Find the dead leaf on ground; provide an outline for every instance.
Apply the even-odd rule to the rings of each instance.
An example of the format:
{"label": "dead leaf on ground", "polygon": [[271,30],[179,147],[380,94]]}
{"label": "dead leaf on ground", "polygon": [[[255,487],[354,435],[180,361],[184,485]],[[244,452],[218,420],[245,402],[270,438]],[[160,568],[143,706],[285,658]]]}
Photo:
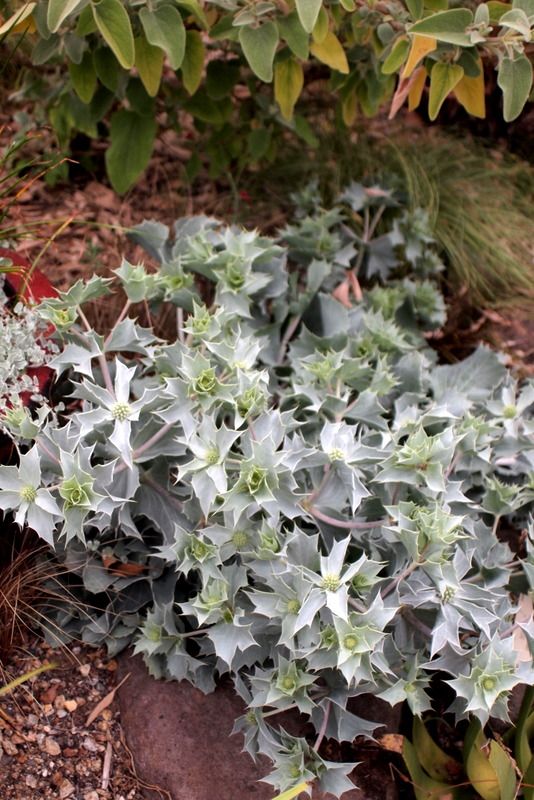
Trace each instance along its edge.
{"label": "dead leaf on ground", "polygon": [[[517,626],[514,630],[513,635],[513,647],[517,655],[518,661],[522,662],[531,661],[532,657],[527,636],[521,627]],[[515,624],[527,624],[532,622],[534,614],[534,607],[532,598],[529,595],[521,594],[518,601],[518,610],[515,617]]]}
{"label": "dead leaf on ground", "polygon": [[117,686],[112,689],[93,709],[88,716],[86,722],[86,727],[89,727],[105,709],[109,707],[113,702],[117,691],[125,682],[129,678],[131,673],[128,673],[120,682]]}
{"label": "dead leaf on ground", "polygon": [[378,739],[378,744],[386,750],[400,754],[402,754],[403,750],[403,746],[404,736],[400,734],[386,734]]}

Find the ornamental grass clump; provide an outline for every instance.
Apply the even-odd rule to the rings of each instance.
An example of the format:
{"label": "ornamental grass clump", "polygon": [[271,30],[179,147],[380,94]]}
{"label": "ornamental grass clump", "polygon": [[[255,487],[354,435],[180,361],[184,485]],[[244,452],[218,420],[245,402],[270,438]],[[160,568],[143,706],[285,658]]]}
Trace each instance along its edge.
{"label": "ornamental grass clump", "polygon": [[[201,217],[179,220],[171,237],[165,226],[145,221],[132,234],[161,265],[155,270],[124,263],[115,276],[128,297],[128,305],[106,337],[91,329],[82,310],[86,302],[110,292],[113,282],[94,277],[41,304],[36,312],[56,324],[57,351],[49,365],[70,380],[69,414],[52,409],[35,416],[35,433],[8,423],[20,453],[18,465],[0,467],[0,501],[50,543],[57,559],[84,588],[76,591],[94,613],[91,621],[68,599],[54,619],[64,638],[76,635],[91,643],[105,642],[114,654],[133,640],[154,677],[189,681],[207,693],[227,674],[249,709],[236,723],[251,756],[268,755],[274,768],[266,780],[282,791],[307,783],[338,796],[354,786],[348,777],[354,764],[328,760],[321,746],[324,738],[344,742],[371,735],[382,721],[362,719],[351,708],[351,698],[370,693],[394,705],[404,700],[416,716],[432,708],[431,680],[446,680],[454,697],[450,710],[458,720],[474,716],[483,726],[491,716],[505,719],[511,689],[534,680],[531,658],[517,652],[518,631],[531,643],[532,624],[516,619],[518,594],[534,586],[534,384],[518,384],[495,353],[482,346],[461,363],[440,365],[425,336],[444,321],[444,304],[434,279],[439,266],[431,236],[403,239],[405,212],[397,207],[390,231],[363,242],[348,224],[358,206],[370,221],[376,216],[377,195],[354,185],[345,196],[351,207],[335,222],[312,210],[276,241]],[[155,308],[168,301],[178,306],[179,333],[175,341],[163,341],[128,315],[129,303],[143,300]],[[290,709],[310,719],[317,732],[313,740],[287,733],[281,713]],[[368,285],[359,301],[338,291],[359,279]],[[318,242],[325,225],[336,234],[320,256]],[[501,541],[501,527],[518,533]]]}

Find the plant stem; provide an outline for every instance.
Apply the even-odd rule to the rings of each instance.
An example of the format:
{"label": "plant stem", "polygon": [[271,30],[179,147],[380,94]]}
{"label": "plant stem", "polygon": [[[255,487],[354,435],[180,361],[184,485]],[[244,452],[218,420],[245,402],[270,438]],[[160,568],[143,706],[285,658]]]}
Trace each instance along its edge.
{"label": "plant stem", "polygon": [[117,327],[123,320],[126,316],[132,304],[130,300],[127,300],[124,305],[117,319],[105,340],[104,345],[104,349],[108,346]]}
{"label": "plant stem", "polygon": [[277,361],[277,365],[281,365],[283,362],[287,347],[301,320],[302,315],[298,314],[290,320],[287,327],[280,344]]}
{"label": "plant stem", "polygon": [[314,502],[321,493],[325,486],[330,476],[331,464],[325,465],[322,479],[318,487],[312,491],[307,500],[308,504],[312,506]]}
{"label": "plant stem", "polygon": [[363,261],[369,244],[372,238],[378,224],[387,206],[383,205],[378,208],[378,209],[371,222],[370,219],[369,209],[366,207],[364,211],[364,228],[360,248],[358,252],[355,264],[351,271],[356,277],[363,263]]}
{"label": "plant stem", "polygon": [[39,437],[36,441],[37,447],[43,451],[49,458],[57,464],[61,463],[60,461],[44,443]]}
{"label": "plant stem", "polygon": [[177,307],[176,313],[177,331],[177,336],[180,342],[184,344],[185,336],[183,329],[184,321],[184,315],[183,308]]}
{"label": "plant stem", "polygon": [[168,490],[161,486],[153,480],[146,473],[141,475],[140,476],[140,480],[148,485],[152,488],[159,494],[164,497],[179,511],[183,511],[183,507],[181,502],[171,494]]}
{"label": "plant stem", "polygon": [[[104,355],[100,354],[98,358],[105,384],[107,389],[114,399],[115,397],[115,393],[108,365]],[[82,321],[85,328],[88,332],[92,332],[92,328],[81,308],[78,305],[77,309],[79,316]]]}
{"label": "plant stem", "polygon": [[[210,629],[207,627],[203,627],[205,628],[201,628],[187,632],[183,633],[179,633],[180,638],[189,638],[194,637],[200,635],[202,635],[208,631]],[[174,637],[170,637],[168,638],[172,638]]]}
{"label": "plant stem", "polygon": [[328,723],[330,713],[331,705],[331,701],[327,699],[324,709],[324,714],[321,726],[319,730],[318,735],[313,748],[317,753],[325,735]]}
{"label": "plant stem", "polygon": [[405,606],[404,605],[401,609],[400,613],[412,627],[419,631],[421,634],[427,638],[432,638],[432,629],[430,628],[420,620],[416,616],[411,609]]}
{"label": "plant stem", "polygon": [[383,526],[389,520],[385,519],[364,522],[362,521],[351,521],[339,520],[321,512],[321,511],[313,506],[310,507],[304,507],[305,512],[306,511],[314,517],[332,526],[350,530],[353,529],[360,529],[362,530],[371,529]]}
{"label": "plant stem", "polygon": [[[176,423],[172,422],[166,423],[142,445],[132,452],[132,461],[133,461],[145,452],[165,435],[172,427]],[[124,462],[116,468],[116,473],[119,473],[128,468],[128,464]]]}
{"label": "plant stem", "polygon": [[348,601],[349,605],[353,607],[356,610],[361,613],[366,613],[368,610],[364,604],[354,598],[350,597],[349,596]]}
{"label": "plant stem", "polygon": [[413,572],[421,565],[422,562],[420,558],[419,560],[413,562],[394,579],[391,583],[387,585],[381,593],[382,598],[386,597],[392,592],[393,592],[400,582],[410,575]]}
{"label": "plant stem", "polygon": [[343,411],[339,412],[336,416],[336,422],[340,422],[350,411],[356,405],[360,398],[359,395],[354,400],[349,403]]}

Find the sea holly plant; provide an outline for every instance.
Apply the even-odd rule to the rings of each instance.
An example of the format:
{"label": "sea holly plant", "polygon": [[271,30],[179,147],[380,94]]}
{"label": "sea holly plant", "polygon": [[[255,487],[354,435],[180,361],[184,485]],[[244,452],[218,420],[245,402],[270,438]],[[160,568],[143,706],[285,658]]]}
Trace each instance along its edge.
{"label": "sea holly plant", "polygon": [[[534,575],[534,389],[531,381],[516,382],[497,354],[482,346],[461,363],[440,365],[427,335],[444,323],[445,307],[438,286],[440,261],[421,211],[411,220],[392,193],[354,185],[345,192],[335,211],[311,206],[303,193],[296,221],[273,240],[202,216],[178,221],[173,232],[155,222],[145,222],[131,233],[152,258],[153,266],[123,264],[114,274],[127,295],[126,307],[107,336],[91,330],[83,308],[87,301],[112,290],[114,284],[94,278],[36,307],[32,313],[66,322],[55,327],[52,367],[70,382],[68,409],[36,402],[29,421],[17,427],[9,403],[2,411],[2,426],[18,446],[16,464],[0,468],[0,507],[22,526],[30,526],[51,545],[50,556],[65,566],[65,604],[55,615],[57,636],[106,644],[113,654],[132,642],[155,677],[189,681],[208,693],[222,676],[229,676],[248,709],[236,724],[251,755],[266,754],[274,768],[266,778],[281,793],[305,786],[339,796],[351,788],[351,765],[324,758],[324,740],[343,742],[371,736],[384,720],[358,717],[350,700],[371,693],[394,705],[405,701],[416,716],[432,708],[436,696],[432,687],[446,680],[453,718],[484,726],[491,717],[507,720],[510,692],[519,684],[532,682],[532,621],[518,615],[520,594],[528,595]],[[156,308],[167,302],[177,307],[178,333],[174,340],[159,339],[134,318],[138,300]],[[282,714],[291,710],[316,727],[313,739],[287,733]],[[180,277],[173,291],[169,291],[169,276]],[[85,601],[71,606],[68,593]]]}

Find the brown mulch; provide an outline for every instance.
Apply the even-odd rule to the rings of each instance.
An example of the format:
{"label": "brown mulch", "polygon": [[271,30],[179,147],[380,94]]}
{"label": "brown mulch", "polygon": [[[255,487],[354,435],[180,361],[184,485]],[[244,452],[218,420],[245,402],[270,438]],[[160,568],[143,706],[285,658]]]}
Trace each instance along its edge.
{"label": "brown mulch", "polygon": [[114,700],[94,721],[87,725],[87,717],[115,686],[116,661],[107,658],[102,650],[76,646],[69,652],[53,650],[41,642],[35,642],[26,649],[14,650],[0,673],[0,686],[18,676],[50,662],[57,662],[57,668],[43,673],[0,698],[0,773],[2,777],[1,800],[115,800],[139,800],[142,796],[127,747],[123,741],[118,706]]}

